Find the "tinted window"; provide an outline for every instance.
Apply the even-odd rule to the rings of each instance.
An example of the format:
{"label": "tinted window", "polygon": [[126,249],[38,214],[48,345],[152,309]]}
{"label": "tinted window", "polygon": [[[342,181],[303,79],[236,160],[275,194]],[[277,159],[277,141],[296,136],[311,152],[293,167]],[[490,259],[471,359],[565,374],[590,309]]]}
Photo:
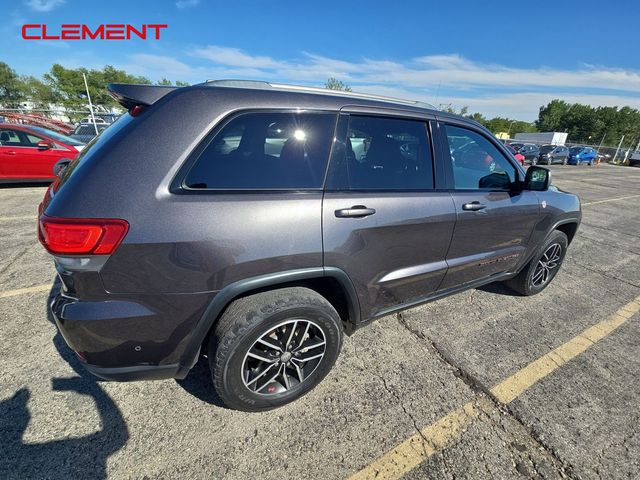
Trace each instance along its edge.
{"label": "tinted window", "polygon": [[4,146],[23,146],[28,144],[26,138],[22,133],[14,130],[2,129],[0,132],[0,144]]}
{"label": "tinted window", "polygon": [[380,117],[352,116],[348,120],[347,138],[343,148],[337,149],[332,161],[332,172],[328,188],[345,190],[417,190],[433,188],[433,179],[432,160],[425,122]]}
{"label": "tinted window", "polygon": [[24,134],[26,135],[27,139],[32,146],[37,146],[38,143],[45,140],[39,137],[29,133]]}
{"label": "tinted window", "polygon": [[452,163],[455,189],[509,189],[511,184],[515,181],[515,168],[497,148],[493,143],[483,136],[473,131],[463,128],[447,125],[446,129]]}
{"label": "tinted window", "polygon": [[57,132],[41,127],[33,126],[28,127],[36,133],[40,133],[47,136],[52,139],[66,144],[74,146],[79,146],[83,145],[82,143],[65,135],[60,134]]}
{"label": "tinted window", "polygon": [[[541,153],[548,153],[554,150],[556,148],[552,145],[545,145],[540,148]],[[560,151],[559,149],[558,151]]]}
{"label": "tinted window", "polygon": [[191,188],[228,189],[290,189],[321,188],[324,180],[324,174],[333,137],[333,133],[336,116],[331,114],[252,113],[241,115],[230,121],[212,140],[201,154],[187,176],[185,183]]}

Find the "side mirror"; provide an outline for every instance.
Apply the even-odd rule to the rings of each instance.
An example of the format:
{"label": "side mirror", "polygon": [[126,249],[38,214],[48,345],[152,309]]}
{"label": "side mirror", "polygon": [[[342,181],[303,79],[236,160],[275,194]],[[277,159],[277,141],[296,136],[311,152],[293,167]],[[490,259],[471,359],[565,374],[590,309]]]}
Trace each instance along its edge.
{"label": "side mirror", "polygon": [[60,159],[53,167],[53,174],[57,176],[60,176],[61,172],[68,166],[71,161],[70,159]]}
{"label": "side mirror", "polygon": [[46,141],[41,141],[37,143],[37,146],[38,150],[47,150],[53,148],[54,145],[50,142]]}
{"label": "side mirror", "polygon": [[524,182],[524,189],[535,191],[547,191],[551,183],[551,172],[545,168],[537,166],[530,166],[527,170]]}

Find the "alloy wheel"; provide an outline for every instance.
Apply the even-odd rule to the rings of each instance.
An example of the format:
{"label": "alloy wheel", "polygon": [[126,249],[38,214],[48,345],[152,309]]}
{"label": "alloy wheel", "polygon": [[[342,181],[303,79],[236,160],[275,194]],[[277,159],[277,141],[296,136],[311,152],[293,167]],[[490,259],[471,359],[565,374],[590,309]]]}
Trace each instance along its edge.
{"label": "alloy wheel", "polygon": [[254,393],[261,395],[277,395],[288,391],[307,380],[321,363],[326,350],[326,338],[321,328],[315,322],[305,319],[294,319],[283,322],[271,329],[256,340],[246,354],[242,366],[242,379],[245,386]]}
{"label": "alloy wheel", "polygon": [[534,287],[540,287],[546,284],[550,279],[554,271],[559,267],[562,253],[562,246],[558,243],[554,243],[548,247],[538,261],[537,265],[531,278],[531,285]]}

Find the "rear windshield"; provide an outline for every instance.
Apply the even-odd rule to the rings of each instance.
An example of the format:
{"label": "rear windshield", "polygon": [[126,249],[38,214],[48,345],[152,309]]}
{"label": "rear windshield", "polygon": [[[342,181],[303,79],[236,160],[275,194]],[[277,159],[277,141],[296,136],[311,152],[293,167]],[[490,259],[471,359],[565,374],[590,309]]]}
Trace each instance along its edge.
{"label": "rear windshield", "polygon": [[580,153],[583,149],[583,147],[574,147],[570,149],[570,153],[572,154],[576,154]]}
{"label": "rear windshield", "polygon": [[318,189],[322,187],[337,115],[321,113],[303,113],[261,112],[241,114],[225,125],[206,146],[187,175],[184,183],[188,188],[199,189],[261,190],[266,189]]}
{"label": "rear windshield", "polygon": [[545,145],[540,148],[541,153],[547,153],[553,151],[555,148],[555,146],[551,145]]}
{"label": "rear windshield", "polygon": [[34,126],[29,126],[30,129],[37,133],[40,133],[49,137],[57,141],[73,146],[80,146],[84,144],[72,138],[58,133],[52,130],[40,127]]}

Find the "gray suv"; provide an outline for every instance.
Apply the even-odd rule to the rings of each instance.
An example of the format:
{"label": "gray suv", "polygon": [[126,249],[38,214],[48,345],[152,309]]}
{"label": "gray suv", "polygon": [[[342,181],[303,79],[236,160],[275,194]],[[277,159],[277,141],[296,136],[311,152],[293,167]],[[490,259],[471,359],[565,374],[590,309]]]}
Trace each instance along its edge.
{"label": "gray suv", "polygon": [[581,220],[579,198],[550,186],[550,171],[540,167],[522,168],[488,130],[473,121],[409,101],[260,82],[216,81],[183,88],[110,84],[110,93],[130,111],[88,145],[76,160],[62,170],[40,206],[39,238],[53,256],[62,287],[50,306],[62,335],[91,373],[108,380],[184,378],[202,355],[207,357],[215,390],[228,406],[249,412],[275,408],[306,394],[328,374],[340,351],[343,337],[377,318],[464,290],[500,280],[522,295],[537,294],[555,277]]}

